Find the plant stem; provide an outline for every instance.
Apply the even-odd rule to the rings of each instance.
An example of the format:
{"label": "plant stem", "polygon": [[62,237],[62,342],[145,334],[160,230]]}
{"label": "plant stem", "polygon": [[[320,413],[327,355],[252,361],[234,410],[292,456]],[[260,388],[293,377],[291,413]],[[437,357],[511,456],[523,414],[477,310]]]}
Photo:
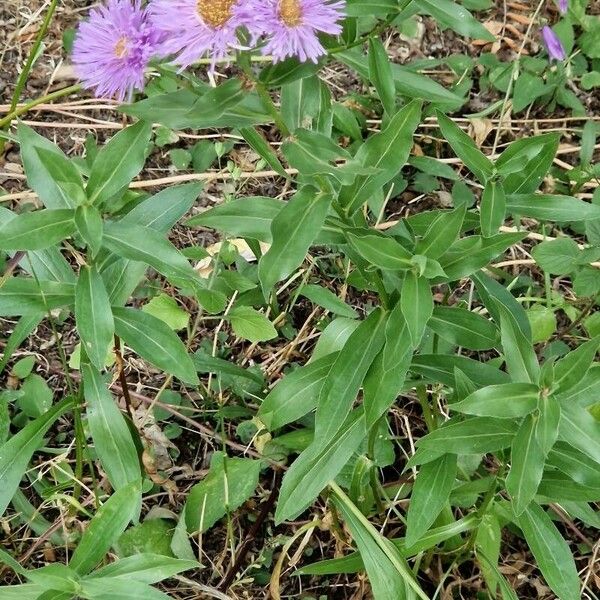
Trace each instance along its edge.
{"label": "plant stem", "polygon": [[423,412],[424,418],[428,428],[429,432],[434,431],[437,427],[435,419],[428,400],[426,387],[422,385],[416,387],[416,390],[418,399]]}
{"label": "plant stem", "polygon": [[11,108],[11,112],[6,116],[0,120],[0,128],[5,128],[9,126],[15,118],[30,111],[34,107],[39,105],[71,94],[79,91],[82,87],[78,84],[76,84],[56,91],[32,101],[18,108]]}
{"label": "plant stem", "polygon": [[[22,71],[17,81],[11,102],[9,113],[13,113],[17,106],[22,93],[44,38],[47,32],[59,0],[51,0],[50,4],[41,27],[37,34],[35,40]],[[0,138],[0,153],[2,152],[5,142]],[[0,121],[0,127],[5,128],[5,124]],[[12,122],[12,116],[8,123]]]}
{"label": "plant stem", "polygon": [[254,73],[248,56],[239,52],[238,57],[238,64],[242,69],[247,78],[254,84],[256,91],[260,98],[265,108],[269,113],[283,137],[290,137],[291,133],[284,121],[281,115],[265,85],[256,78]]}

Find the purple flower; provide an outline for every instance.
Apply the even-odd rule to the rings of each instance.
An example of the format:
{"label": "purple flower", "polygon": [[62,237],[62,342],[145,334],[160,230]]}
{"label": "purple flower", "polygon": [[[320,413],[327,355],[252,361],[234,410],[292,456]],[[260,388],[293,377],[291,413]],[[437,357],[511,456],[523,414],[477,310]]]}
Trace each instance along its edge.
{"label": "purple flower", "polygon": [[549,54],[550,60],[562,61],[566,59],[566,52],[559,38],[553,30],[548,26],[544,26],[542,29],[542,35],[544,43],[545,44]]}
{"label": "purple flower", "polygon": [[144,72],[157,47],[158,35],[150,24],[146,10],[141,8],[141,0],[108,0],[107,5],[90,11],[89,19],[79,25],[73,47],[73,61],[76,72],[85,88],[93,89],[97,97],[113,97],[121,101],[132,98],[134,90],[142,90],[144,86]]}
{"label": "purple flower", "polygon": [[239,48],[237,29],[245,23],[241,10],[244,0],[154,0],[149,7],[150,17],[156,29],[164,35],[164,40],[161,46],[161,55],[174,55],[174,62],[184,68],[190,65],[205,54],[213,59],[213,69],[216,61],[226,56],[230,48]]}
{"label": "purple flower", "polygon": [[294,56],[304,62],[309,60],[316,62],[321,55],[325,54],[325,50],[318,38],[319,32],[336,36],[342,32],[341,20],[345,17],[345,0],[247,0],[246,5],[246,25],[255,38],[261,31],[266,37],[266,43],[263,49],[264,54],[272,55],[275,62]]}
{"label": "purple flower", "polygon": [[569,0],[558,0],[558,7],[561,14],[565,14],[568,10],[569,6]]}

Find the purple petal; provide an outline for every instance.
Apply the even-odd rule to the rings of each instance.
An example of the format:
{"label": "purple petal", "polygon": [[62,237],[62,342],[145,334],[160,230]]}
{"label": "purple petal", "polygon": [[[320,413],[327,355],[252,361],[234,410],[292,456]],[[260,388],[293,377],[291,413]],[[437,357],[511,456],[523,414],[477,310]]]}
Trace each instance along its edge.
{"label": "purple petal", "polygon": [[553,60],[562,61],[566,59],[566,53],[560,40],[554,31],[548,26],[544,26],[542,29],[542,35],[544,43],[546,46],[550,59]]}

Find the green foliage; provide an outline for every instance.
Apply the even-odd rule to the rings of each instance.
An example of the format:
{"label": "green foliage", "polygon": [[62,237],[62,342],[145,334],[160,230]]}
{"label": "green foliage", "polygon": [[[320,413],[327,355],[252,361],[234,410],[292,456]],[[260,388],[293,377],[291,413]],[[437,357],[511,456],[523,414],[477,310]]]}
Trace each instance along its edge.
{"label": "green foliage", "polygon": [[[591,528],[600,524],[591,504],[600,500],[600,370],[595,361],[600,344],[595,308],[600,289],[600,201],[581,191],[600,176],[595,158],[598,128],[591,122],[581,128],[581,152],[568,173],[555,164],[560,134],[529,135],[485,153],[451,114],[467,103],[477,66],[482,91],[500,91],[504,98],[473,118],[495,115],[502,123],[509,112],[559,104],[579,114],[583,108],[572,88],[596,86],[599,20],[585,13],[585,0],[575,0],[557,30],[570,56],[563,65],[524,55],[507,66],[493,52],[399,65],[392,62],[380,35],[388,27],[406,27],[420,13],[465,37],[494,41],[472,11],[491,7],[487,1],[351,1],[340,41],[319,64],[252,62],[241,49],[238,58],[245,75],[212,85],[161,66],[145,98],[121,109],[135,120],[102,146],[86,141],[86,157],[71,157],[21,122],[16,131],[28,184],[42,205],[0,208],[0,258],[9,268],[0,281],[0,316],[19,319],[2,345],[1,371],[10,370],[9,383],[0,392],[0,507],[51,541],[71,545],[70,561],[27,570],[2,551],[0,560],[27,582],[0,589],[1,598],[166,598],[153,584],[196,566],[194,533],[207,533],[227,516],[228,534],[234,535],[233,519],[275,471],[283,471],[275,515],[277,525],[300,516],[320,498],[314,514],[353,541],[353,553],[301,569],[300,574],[329,575],[366,571],[376,600],[429,597],[426,566],[434,556],[445,568],[472,559],[481,571],[481,594],[517,597],[499,568],[503,531],[523,537],[546,583],[560,600],[580,598],[579,581],[572,551],[552,513],[556,505]],[[180,515],[164,512],[138,523],[145,496],[173,490],[166,462],[182,449],[198,453],[194,428],[218,441],[207,473],[186,495]],[[211,209],[193,209],[202,185],[173,186],[149,197],[130,185],[157,146],[179,170],[205,171],[215,165],[232,183],[210,191]],[[18,357],[18,349],[42,322],[50,323],[64,363],[68,359],[57,331],[74,323],[81,354],[71,357],[70,397],[55,400],[37,356]],[[232,130],[228,137],[247,144],[258,157],[257,170],[270,168],[285,187],[247,194],[231,143],[202,141],[190,149],[172,148],[184,129]],[[63,540],[33,505],[36,496],[45,502],[68,502],[78,519],[90,518],[83,532]],[[341,98],[318,72],[327,60],[338,60],[364,84]],[[144,388],[160,390],[152,400],[127,388],[128,367],[135,367]],[[75,461],[37,460],[74,438]],[[446,87],[420,72],[431,63],[457,75]],[[413,193],[444,200],[440,207],[411,212]],[[199,228],[217,230],[223,238],[221,246],[196,245]],[[81,484],[91,485],[96,508],[80,503]],[[502,264],[506,252],[526,248],[528,258]],[[225,445],[253,450],[254,458],[227,455]],[[414,153],[416,133],[425,122],[435,144],[421,137]],[[398,472],[401,483],[388,486],[386,466]],[[395,540],[379,524],[394,519]],[[272,124],[278,128],[282,144],[274,143]],[[116,403],[117,380],[125,403]]]}

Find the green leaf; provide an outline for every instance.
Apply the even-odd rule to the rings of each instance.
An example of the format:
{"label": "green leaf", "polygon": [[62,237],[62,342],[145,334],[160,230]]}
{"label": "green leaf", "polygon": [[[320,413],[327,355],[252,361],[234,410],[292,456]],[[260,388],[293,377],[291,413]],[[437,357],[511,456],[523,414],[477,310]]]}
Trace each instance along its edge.
{"label": "green leaf", "polygon": [[600,464],[600,422],[595,419],[588,411],[580,407],[571,405],[565,402],[561,402],[561,416],[559,426],[559,438],[585,454],[595,461]]}
{"label": "green leaf", "polygon": [[359,149],[354,160],[359,166],[379,169],[379,173],[375,175],[358,176],[353,184],[342,188],[339,195],[339,201],[348,214],[353,214],[375,193],[398,173],[407,160],[413,145],[413,135],[420,121],[422,103],[418,101],[413,101],[399,110],[391,119],[383,131],[370,137]]}
{"label": "green leaf", "polygon": [[68,203],[68,207],[74,207],[84,201],[86,197],[83,188],[83,181],[80,173],[74,163],[64,156],[61,152],[57,152],[55,148],[51,149],[43,147],[36,147],[35,149],[41,164],[47,171],[54,183],[60,190],[62,196]]}
{"label": "green leaf", "polygon": [[147,313],[162,320],[172,329],[176,331],[184,329],[188,326],[190,315],[178,305],[176,301],[170,296],[163,293],[153,298],[146,304],[142,307],[142,311]]}
{"label": "green leaf", "polygon": [[102,245],[103,225],[102,217],[99,211],[95,207],[84,204],[77,207],[75,214],[75,221],[77,229],[79,233],[88,247],[93,257],[97,255]]}
{"label": "green leaf", "polygon": [[20,121],[17,130],[22,159],[29,186],[38,194],[45,207],[49,209],[60,209],[75,208],[75,202],[71,195],[54,178],[42,162],[38,153],[40,149],[57,154],[63,161],[68,161],[67,157],[63,154],[60,148]]}
{"label": "green leaf", "polygon": [[452,211],[448,212],[442,212],[437,215],[427,229],[422,239],[418,241],[415,250],[415,254],[424,255],[431,259],[437,259],[442,256],[455,241],[459,235],[466,215],[466,204]]}
{"label": "green leaf", "polygon": [[474,392],[461,401],[451,404],[450,408],[455,411],[473,415],[512,419],[526,416],[537,408],[540,391],[538,385],[522,383],[509,383],[497,385],[488,386]]}
{"label": "green leaf", "polygon": [[0,250],[40,250],[54,245],[71,236],[75,230],[74,211],[70,209],[45,209],[39,211],[24,213],[13,218],[0,228]]}
{"label": "green leaf", "polygon": [[174,280],[176,284],[182,281],[193,283],[199,276],[184,256],[160,233],[155,230],[121,221],[106,223],[103,239],[104,244],[107,249],[119,256],[147,264],[166,277]]}
{"label": "green leaf", "polygon": [[232,200],[216,206],[191,218],[186,224],[190,226],[199,226],[210,227],[234,236],[256,239],[268,243],[272,241],[271,225],[273,221],[286,204],[279,199],[264,197],[250,197]]}
{"label": "green leaf", "polygon": [[112,486],[115,491],[141,479],[140,465],[137,450],[130,430],[114,399],[108,390],[98,370],[86,361],[82,361],[81,367],[83,380],[85,399],[87,403],[86,417],[96,452]]}
{"label": "green leaf", "polygon": [[500,174],[504,175],[503,183],[506,194],[528,194],[536,191],[552,165],[560,140],[560,134],[553,133],[538,136],[519,139],[511,144],[502,154],[496,162],[496,168]]}
{"label": "green leaf", "polygon": [[522,332],[516,319],[501,302],[495,303],[500,316],[501,341],[508,372],[514,382],[535,383],[539,382],[540,370],[536,355],[531,343]]}
{"label": "green leaf", "polygon": [[317,407],[315,430],[315,439],[322,444],[328,444],[334,437],[350,412],[368,370],[377,355],[383,346],[385,338],[386,313],[380,309],[376,309],[359,326],[350,336],[343,348],[338,355],[322,388]]}
{"label": "green leaf", "polygon": [[[464,104],[464,99],[438,83],[429,77],[415,72],[412,68],[392,63],[392,70],[397,93],[411,99],[419,98],[429,102],[436,102],[450,104],[458,108]],[[369,71],[368,60],[361,49],[351,49],[335,54],[338,59],[360,74],[365,79],[369,79]]]}
{"label": "green leaf", "polygon": [[556,363],[554,369],[554,384],[557,388],[557,393],[563,393],[571,389],[584,379],[590,368],[592,366],[600,344],[600,336],[597,336],[570,352]]}
{"label": "green leaf", "polygon": [[124,531],[139,510],[140,494],[140,481],[130,483],[130,484],[114,492],[109,498],[98,510],[86,528],[77,547],[72,556],[68,566],[81,575],[89,573],[103,558]]}
{"label": "green leaf", "polygon": [[502,184],[494,180],[492,180],[487,183],[483,192],[480,207],[481,230],[484,237],[491,237],[497,234],[499,229],[504,223],[506,211],[506,198]]}
{"label": "green leaf", "polygon": [[542,573],[547,583],[561,600],[580,600],[579,578],[576,566],[569,547],[550,518],[542,508],[533,502],[517,519],[519,525]]}
{"label": "green leaf", "polygon": [[142,357],[159,368],[175,376],[184,382],[193,385],[198,385],[199,382],[194,365],[183,343],[175,333],[160,319],[136,309],[113,307],[113,312],[116,334],[131,348]]}
{"label": "green leaf", "polygon": [[407,562],[394,545],[380,534],[366,519],[341,489],[335,487],[336,504],[350,531],[361,554],[373,591],[374,598],[385,600],[407,600],[415,597],[415,593],[421,598],[427,600],[427,596],[420,588]]}
{"label": "green leaf", "polygon": [[450,28],[464,36],[474,39],[480,39],[493,42],[497,39],[477,20],[473,16],[470,12],[459,3],[449,0],[414,0],[415,5],[422,11],[430,15],[443,26]]}
{"label": "green leaf", "polygon": [[600,206],[570,196],[527,193],[529,194],[511,194],[506,197],[507,211],[516,215],[547,221],[570,222],[586,221],[600,218]]}
{"label": "green leaf", "polygon": [[532,250],[532,255],[540,267],[549,274],[560,275],[565,275],[571,273],[577,268],[580,251],[576,242],[570,236],[549,241],[545,241],[535,246]]}
{"label": "green leaf", "polygon": [[303,296],[315,304],[324,308],[334,314],[353,319],[358,317],[357,312],[327,288],[317,285],[309,284],[304,286],[299,290],[299,295]]}
{"label": "green leaf", "polygon": [[352,230],[346,234],[351,247],[357,252],[370,264],[385,270],[406,270],[412,267],[412,254],[393,238],[375,233],[365,233],[361,230]]}
{"label": "green leaf", "polygon": [[261,385],[265,383],[262,376],[251,370],[242,368],[227,360],[221,359],[211,356],[202,350],[198,350],[192,357],[196,370],[201,373],[215,373],[219,375],[227,375],[235,377],[240,377],[249,379]]}
{"label": "green leaf", "polygon": [[351,457],[365,437],[365,421],[361,411],[354,411],[345,422],[333,439],[324,445],[318,440],[312,443],[293,463],[285,475],[283,479],[274,520],[279,524],[286,520],[294,519],[306,509],[326,486],[328,482],[334,479]]}
{"label": "green leaf", "polygon": [[[22,317],[19,321],[13,328],[12,332],[6,340],[6,344],[3,349],[2,357],[0,360],[0,374],[4,371],[15,350],[30,336],[33,331],[40,323],[45,315],[37,313],[27,317]],[[2,292],[2,286],[0,286],[0,307],[2,304],[1,294]]]}
{"label": "green leaf", "polygon": [[322,193],[309,186],[305,186],[295,194],[273,220],[271,228],[273,241],[271,248],[261,258],[259,264],[259,276],[264,293],[268,294],[276,283],[291,274],[303,261],[310,246],[318,234],[324,222],[332,200],[331,196]]}
{"label": "green leaf", "polygon": [[402,313],[401,307],[399,302],[390,314],[386,324],[385,335],[385,345],[371,366],[363,383],[363,401],[367,431],[371,429],[394,402],[402,389],[410,366],[413,350],[410,332]]}
{"label": "green leaf", "polygon": [[20,391],[22,395],[16,399],[16,403],[26,415],[32,418],[40,417],[50,409],[53,399],[53,393],[45,381],[40,375],[34,374],[30,374],[25,380],[22,385]]}
{"label": "green leaf", "polygon": [[378,37],[373,36],[369,38],[369,69],[370,79],[375,86],[378,95],[387,114],[391,115],[395,112],[396,100],[396,93],[394,80],[389,58],[387,53],[381,41]]}
{"label": "green leaf", "polygon": [[570,444],[563,442],[557,442],[548,453],[548,464],[557,468],[563,473],[571,478],[576,482],[587,487],[600,489],[600,464],[593,460],[582,452],[574,448]]}
{"label": "green leaf", "polygon": [[44,436],[57,419],[65,413],[72,405],[72,399],[68,398],[53,407],[43,415],[28,424],[6,442],[0,446],[0,479],[2,483],[0,490],[0,515],[3,514],[16,491],[34,452],[42,445]]}
{"label": "green leaf", "polygon": [[526,313],[522,306],[514,297],[508,289],[487,275],[482,271],[471,275],[478,293],[482,301],[496,323],[500,323],[500,313],[497,307],[498,302],[502,303],[513,316],[516,320],[521,331],[529,341],[532,337],[530,323]]}
{"label": "green leaf", "polygon": [[438,429],[421,438],[416,444],[420,448],[433,450],[441,455],[447,453],[460,454],[479,454],[493,452],[507,447],[511,444],[517,429],[516,423],[507,419],[499,419],[488,417],[474,417],[461,421],[451,420]]}
{"label": "green leaf", "polygon": [[105,578],[101,579],[91,578],[87,578],[82,581],[80,593],[91,600],[169,600],[170,596],[157,589],[140,582],[134,581],[124,581],[120,578]]}
{"label": "green leaf", "polygon": [[98,205],[105,203],[128,185],[131,181],[142,169],[145,163],[147,147],[152,133],[152,126],[151,122],[140,121],[116,134],[100,151],[94,160],[90,174],[86,190],[91,203]]}
{"label": "green leaf", "polygon": [[166,558],[174,556],[171,547],[171,543],[175,529],[175,525],[171,519],[155,518],[149,518],[142,522],[130,527],[122,534],[114,545],[114,551],[121,557],[129,557],[137,555],[141,553],[151,552]]}
{"label": "green leaf", "polygon": [[473,139],[459,128],[452,120],[442,113],[437,110],[436,114],[439,126],[444,137],[449,143],[456,154],[483,185],[492,177],[494,171],[494,166],[491,160],[486,157],[477,147]]}
{"label": "green leaf", "polygon": [[421,466],[412,490],[407,519],[406,546],[410,547],[417,543],[435,521],[448,501],[455,480],[457,469],[457,457],[453,454],[447,454],[433,461]]}
{"label": "green leaf", "polygon": [[267,341],[277,337],[278,333],[274,326],[264,314],[248,306],[236,306],[228,313],[227,318],[229,320],[236,335],[254,343]]}
{"label": "green leaf", "polygon": [[44,281],[37,281],[33,278],[11,277],[0,288],[0,316],[25,316],[30,317],[46,315],[48,311],[74,302],[74,295],[75,285],[68,283],[60,283]]}
{"label": "green leaf", "polygon": [[337,357],[337,353],[331,353],[300,368],[296,369],[281,379],[260,405],[258,417],[270,431],[278,429],[289,423],[296,421],[315,408],[324,383]]}
{"label": "green leaf", "polygon": [[92,364],[99,369],[104,368],[109,349],[113,342],[114,330],[114,323],[109,298],[100,275],[94,266],[82,266],[75,292],[75,313],[77,329],[84,349]]}
{"label": "green leaf", "polygon": [[522,514],[534,498],[543,475],[545,459],[545,454],[538,442],[536,436],[537,418],[530,414],[525,418],[516,434],[512,444],[511,455],[511,467],[506,480],[506,488],[512,498],[513,510],[517,516]]}
{"label": "green leaf", "polygon": [[433,313],[434,305],[433,297],[429,280],[423,277],[418,276],[414,271],[407,271],[401,291],[401,296],[400,300],[402,308],[402,312],[407,324],[411,337],[413,346],[417,347],[420,343],[426,328],[428,321]]}
{"label": "green leaf", "polygon": [[0,589],[0,593],[3,600],[39,600],[44,589],[38,585],[32,584],[19,584],[21,585],[1,586]]}
{"label": "green leaf", "polygon": [[160,582],[186,570],[198,568],[199,564],[192,560],[186,560],[150,553],[141,553],[118,560],[97,570],[86,580],[105,578],[131,580],[147,584],[152,584]]}
{"label": "green leaf", "polygon": [[475,385],[483,387],[489,385],[506,383],[510,380],[506,373],[491,365],[462,356],[435,354],[423,354],[414,356],[410,370],[424,377],[432,382],[439,383],[454,387],[456,369],[462,371]]}
{"label": "green leaf", "polygon": [[188,532],[205,532],[227,513],[237,509],[252,496],[258,484],[261,465],[260,461],[242,458],[229,458],[221,452],[217,452],[213,456],[209,473],[203,480],[192,488],[188,496],[185,509]]}
{"label": "green leaf", "polygon": [[428,327],[442,338],[455,345],[474,350],[487,350],[494,347],[498,341],[498,330],[492,322],[480,315],[459,307],[436,306],[431,317],[428,322]]}

